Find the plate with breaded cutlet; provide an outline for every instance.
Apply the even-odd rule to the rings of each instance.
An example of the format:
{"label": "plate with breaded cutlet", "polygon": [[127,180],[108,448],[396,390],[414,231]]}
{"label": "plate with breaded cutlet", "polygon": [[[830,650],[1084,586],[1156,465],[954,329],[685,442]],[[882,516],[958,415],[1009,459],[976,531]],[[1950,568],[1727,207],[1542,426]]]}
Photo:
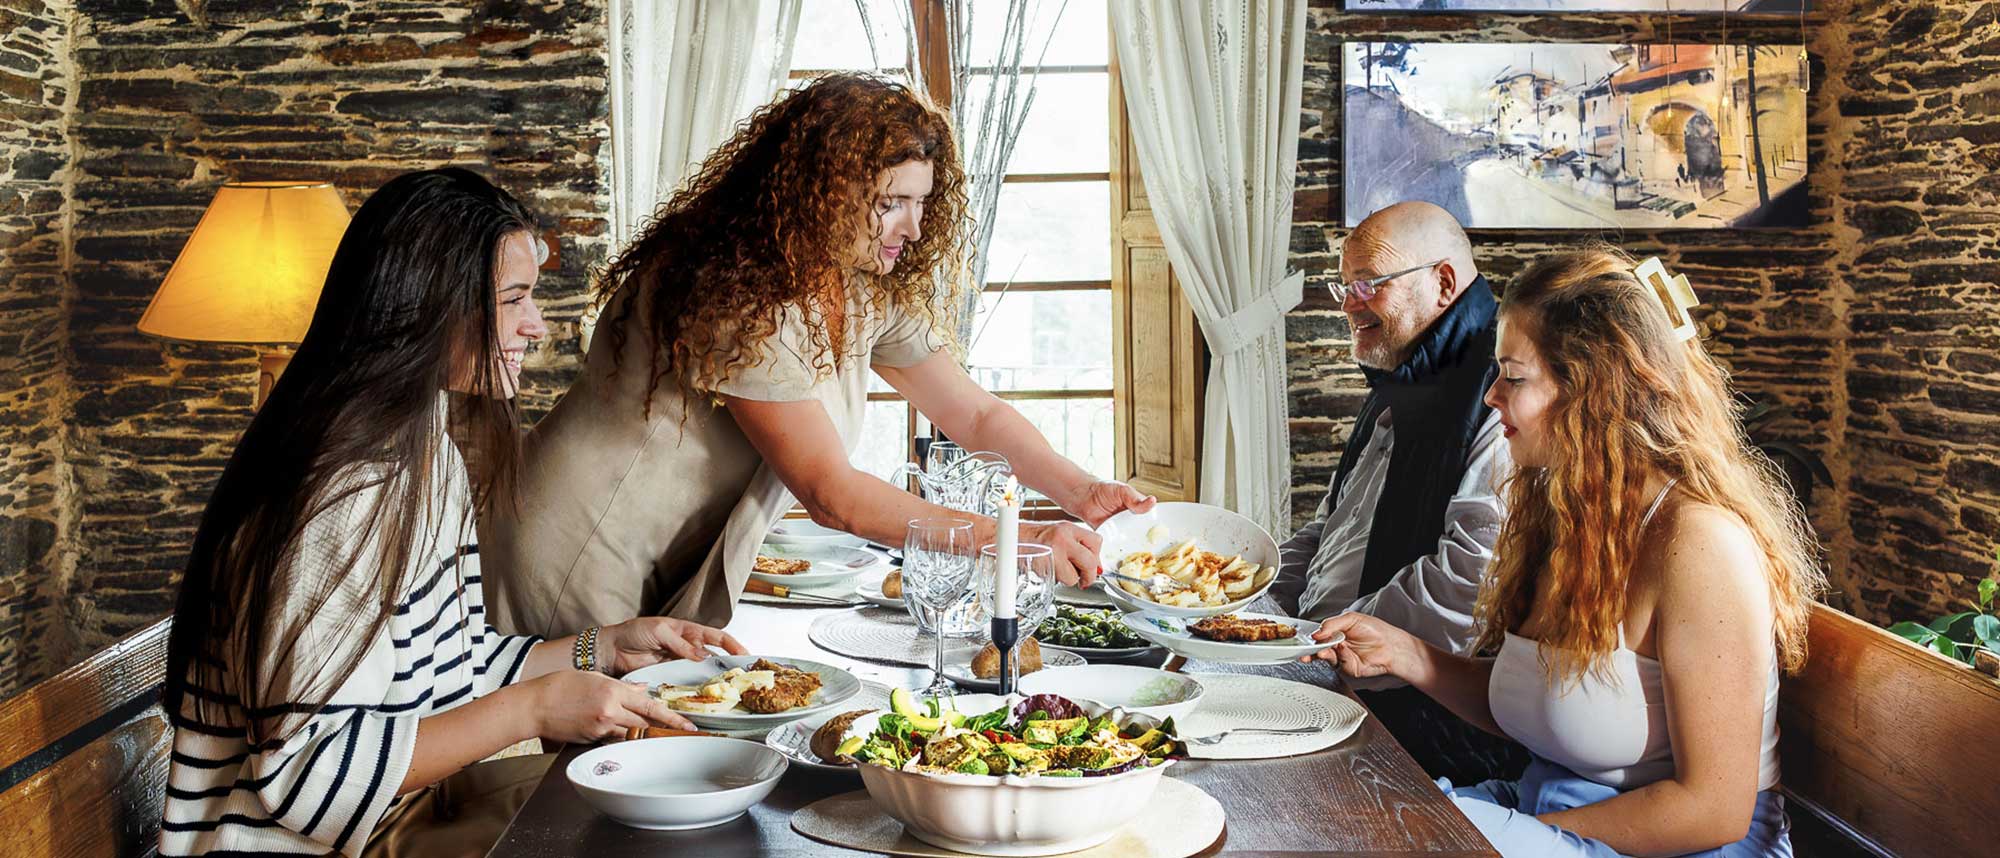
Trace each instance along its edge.
{"label": "plate with breaded cutlet", "polygon": [[1310,637],[1321,625],[1315,621],[1275,615],[1240,612],[1198,618],[1169,616],[1147,612],[1132,612],[1121,617],[1125,626],[1140,636],[1187,658],[1232,664],[1279,664],[1328,648],[1338,641],[1317,642]]}
{"label": "plate with breaded cutlet", "polygon": [[843,703],[861,690],[861,682],[847,671],[822,663],[791,657],[713,655],[701,661],[672,661],[643,668],[623,676],[626,681],[645,683],[653,697],[665,701],[669,708],[701,727],[724,730],[770,727],[808,716]]}
{"label": "plate with breaded cutlet", "polygon": [[766,543],[760,547],[752,565],[751,578],[794,588],[839,584],[866,572],[873,572],[887,567],[883,555],[863,548],[840,546],[795,546]]}

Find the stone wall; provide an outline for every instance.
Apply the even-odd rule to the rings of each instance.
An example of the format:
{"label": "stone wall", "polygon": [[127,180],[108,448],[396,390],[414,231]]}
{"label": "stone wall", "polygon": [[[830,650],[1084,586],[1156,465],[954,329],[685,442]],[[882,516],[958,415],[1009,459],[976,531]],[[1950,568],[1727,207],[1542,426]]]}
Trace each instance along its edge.
{"label": "stone wall", "polygon": [[65,270],[69,228],[64,203],[72,158],[65,114],[73,104],[77,81],[69,59],[74,15],[69,0],[0,0],[0,697],[27,675],[39,675],[46,627],[47,583],[56,577],[75,526],[62,454],[67,384],[64,356]]}
{"label": "stone wall", "polygon": [[[1810,515],[1828,549],[1837,603],[1880,623],[1938,611],[1993,565],[1993,547],[2000,534],[2000,387],[2000,293],[2000,213],[1995,213],[2000,144],[2000,37],[2000,4],[1822,1],[1803,37],[1814,58],[1808,134],[1811,226],[1801,231],[1628,231],[1623,234],[1489,229],[1473,234],[1483,271],[1502,283],[1539,253],[1593,238],[1617,243],[1641,257],[1658,254],[1693,281],[1704,299],[1710,347],[1731,366],[1742,391],[1784,404],[1794,415],[1774,429],[1824,456],[1838,485],[1815,493]],[[1345,318],[1320,284],[1334,275],[1340,241],[1340,44],[1345,40],[1666,42],[1799,43],[1798,20],[1629,15],[1349,14],[1330,0],[1315,0],[1311,11],[1293,262],[1311,276],[1306,304],[1288,318],[1296,521],[1310,515],[1321,496],[1365,389],[1349,355]]]}
{"label": "stone wall", "polygon": [[[171,610],[174,585],[206,497],[251,413],[257,364],[249,348],[168,343],[139,334],[135,323],[219,184],[233,180],[313,179],[335,182],[354,207],[373,188],[403,171],[447,164],[473,165],[524,199],[554,238],[558,269],[543,271],[540,300],[555,332],[531,357],[524,384],[529,408],[539,413],[562,390],[579,349],[577,325],[589,269],[605,261],[608,201],[605,1],[378,2],[207,0],[199,23],[167,1],[80,0],[74,44],[75,94],[71,277],[60,290],[54,237],[25,245],[38,260],[33,303],[9,293],[0,315],[0,340],[36,342],[39,372],[58,373],[55,355],[66,337],[73,406],[65,453],[76,485],[79,550],[72,565],[38,584],[60,631],[42,662],[58,667]],[[37,402],[9,402],[0,429],[4,474],[32,470],[40,487],[60,469],[15,449],[22,444],[52,449]],[[0,88],[14,96],[8,50],[28,36],[10,36],[0,47]],[[23,233],[23,202],[8,198],[2,211],[10,235]],[[16,561],[0,554],[0,603],[18,602],[6,573]],[[64,103],[69,81],[59,77],[37,98]],[[23,147],[15,168],[52,173]],[[46,541],[47,524],[31,519],[12,526]],[[0,504],[16,517],[23,500]],[[19,492],[11,475],[0,491]]]}

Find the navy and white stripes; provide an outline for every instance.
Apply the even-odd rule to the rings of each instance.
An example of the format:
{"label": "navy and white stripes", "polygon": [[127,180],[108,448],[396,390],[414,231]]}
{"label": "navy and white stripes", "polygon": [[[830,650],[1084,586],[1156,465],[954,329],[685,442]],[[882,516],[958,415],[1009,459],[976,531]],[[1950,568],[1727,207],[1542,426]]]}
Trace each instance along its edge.
{"label": "navy and white stripes", "polygon": [[[370,833],[394,799],[413,757],[419,719],[492,692],[517,678],[535,637],[500,635],[486,624],[464,464],[447,442],[439,462],[446,515],[413,556],[407,589],[382,631],[370,638],[368,618],[350,612],[364,597],[371,549],[354,554],[373,493],[364,489],[309,522],[282,591],[285,626],[299,635],[284,664],[266,665],[266,677],[279,677],[276,701],[315,700],[304,678],[288,689],[283,677],[309,677],[358,655],[357,666],[322,707],[288,701],[248,707],[229,689],[197,689],[190,693],[220,703],[220,724],[195,721],[190,703],[174,716],[175,732],[160,852],[168,856],[250,853],[360,855]],[[287,721],[287,735],[265,747],[251,747],[243,725],[253,716],[306,715]],[[326,609],[315,612],[298,607],[352,556],[365,558],[338,583]]]}

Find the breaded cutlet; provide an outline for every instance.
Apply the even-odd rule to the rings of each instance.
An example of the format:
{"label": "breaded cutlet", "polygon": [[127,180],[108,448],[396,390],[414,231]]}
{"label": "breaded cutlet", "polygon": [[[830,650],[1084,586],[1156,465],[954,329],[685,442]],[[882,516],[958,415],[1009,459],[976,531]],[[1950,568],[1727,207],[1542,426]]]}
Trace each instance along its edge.
{"label": "breaded cutlet", "polygon": [[782,712],[808,704],[813,696],[822,686],[821,678],[816,674],[772,662],[767,659],[760,659],[748,669],[755,671],[772,671],[773,683],[769,688],[754,688],[743,690],[740,704],[752,713],[767,714]]}
{"label": "breaded cutlet", "polygon": [[1255,642],[1279,640],[1295,636],[1298,632],[1294,626],[1267,619],[1245,619],[1230,615],[1221,615],[1203,619],[1187,626],[1189,632],[1196,636],[1221,642]]}

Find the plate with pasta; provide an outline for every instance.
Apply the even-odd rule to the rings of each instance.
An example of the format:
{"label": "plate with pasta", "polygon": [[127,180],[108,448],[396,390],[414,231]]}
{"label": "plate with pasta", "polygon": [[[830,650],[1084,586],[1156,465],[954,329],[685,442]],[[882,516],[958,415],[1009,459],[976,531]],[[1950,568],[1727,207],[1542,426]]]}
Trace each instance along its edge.
{"label": "plate with pasta", "polygon": [[1103,540],[1100,556],[1105,572],[1118,572],[1121,577],[1105,576],[1099,579],[1103,591],[1121,608],[1179,617],[1203,617],[1237,611],[1263,595],[1275,580],[1279,557],[1277,544],[1268,532],[1244,516],[1216,506],[1183,502],[1162,502],[1145,514],[1125,512],[1112,517],[1097,529]]}

